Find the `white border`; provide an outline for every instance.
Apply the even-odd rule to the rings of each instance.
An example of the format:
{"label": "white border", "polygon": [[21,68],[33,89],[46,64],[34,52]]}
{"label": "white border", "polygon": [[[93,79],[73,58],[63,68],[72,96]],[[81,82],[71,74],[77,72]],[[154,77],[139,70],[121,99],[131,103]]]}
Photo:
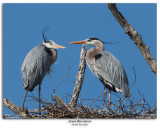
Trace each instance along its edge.
{"label": "white border", "polygon": [[1,3],[158,3],[159,0],[133,0],[135,1],[131,0],[129,1],[127,0],[1,0]]}
{"label": "white border", "polygon": [[[0,127],[3,128],[7,126],[14,128],[14,127],[17,128],[21,127],[26,128],[32,127],[45,128],[63,127],[67,128],[72,127],[70,123],[68,123],[68,120],[70,119],[56,120],[55,119],[49,120],[14,120],[16,119],[10,120],[6,120],[2,119],[2,107],[0,107],[1,120],[0,121]],[[92,124],[91,122],[87,127],[92,127],[92,128],[96,127],[103,128],[103,127],[108,128],[106,127],[115,128],[113,127],[119,128],[123,127],[123,128],[127,127],[132,128],[141,127],[148,128],[152,127],[156,128],[160,126],[160,119],[158,118],[154,120],[139,120],[141,119],[135,120],[136,119],[130,120],[114,120],[102,119],[92,120]],[[2,28],[2,12],[3,3],[108,3],[106,2],[111,3],[157,3],[157,14],[160,14],[159,13],[160,9],[159,8],[159,0],[138,0],[130,1],[130,2],[127,0],[108,0],[110,1],[104,0],[75,0],[77,1],[69,0],[22,0],[2,0],[0,1],[1,5],[0,14],[1,19],[0,21],[1,27]],[[157,54],[159,55],[159,51],[158,50],[159,46],[158,44],[160,41],[158,37],[159,33],[159,27],[158,23],[160,22],[159,17],[159,15],[158,15],[157,16]],[[2,83],[2,63],[1,61],[0,66],[1,75],[0,78],[0,83]],[[159,96],[158,92],[160,91],[157,91],[157,98],[158,96],[157,103],[157,110],[159,107]],[[1,52],[0,53],[0,59],[2,62],[2,45],[1,45],[0,45]],[[159,90],[159,81],[157,76],[157,90]],[[1,44],[2,44],[2,29],[1,30],[0,33]],[[0,106],[2,106],[2,94],[0,95],[1,103],[0,101]],[[0,92],[2,93],[2,87],[1,85]],[[158,57],[157,55],[157,60],[159,60],[159,56]],[[159,68],[159,61],[158,63],[157,62]],[[158,115],[160,114],[158,110]],[[159,70],[158,73],[159,75]]]}

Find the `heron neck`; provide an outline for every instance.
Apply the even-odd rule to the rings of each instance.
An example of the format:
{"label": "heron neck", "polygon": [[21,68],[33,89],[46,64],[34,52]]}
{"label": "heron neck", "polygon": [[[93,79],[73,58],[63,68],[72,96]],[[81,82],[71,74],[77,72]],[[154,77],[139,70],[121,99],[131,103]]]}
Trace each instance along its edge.
{"label": "heron neck", "polygon": [[57,58],[57,50],[55,49],[50,49],[52,53],[51,63],[53,64]]}
{"label": "heron neck", "polygon": [[100,43],[96,44],[96,50],[95,48],[96,56],[99,52],[104,51],[104,47],[102,42],[98,42]]}
{"label": "heron neck", "polygon": [[93,48],[88,51],[86,56],[88,59],[92,59],[93,58],[102,51],[104,51],[104,48],[103,43],[98,43],[96,46],[96,48]]}

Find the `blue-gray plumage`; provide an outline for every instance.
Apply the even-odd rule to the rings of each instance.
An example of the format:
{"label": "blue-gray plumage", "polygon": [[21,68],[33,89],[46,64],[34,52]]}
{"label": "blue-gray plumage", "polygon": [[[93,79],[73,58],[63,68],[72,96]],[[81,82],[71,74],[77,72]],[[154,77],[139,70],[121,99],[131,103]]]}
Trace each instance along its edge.
{"label": "blue-gray plumage", "polygon": [[[41,44],[31,50],[27,55],[22,65],[23,84],[23,87],[27,90],[32,91],[37,85],[41,84],[42,81],[46,74],[47,73],[49,73],[52,63],[53,64],[57,57],[57,51],[55,49],[53,50],[52,51],[48,48],[42,44]],[[53,53],[51,52],[53,51]],[[54,61],[53,59],[54,57]]]}
{"label": "blue-gray plumage", "polygon": [[51,66],[55,61],[57,58],[57,53],[56,49],[61,48],[65,48],[65,47],[55,44],[54,42],[50,40],[48,41],[44,40],[44,42],[40,45],[37,46],[30,51],[25,58],[23,63],[22,66],[21,70],[22,70],[23,85],[24,89],[25,87],[26,93],[22,107],[22,109],[24,108],[24,104],[26,96],[28,91],[33,91],[34,88],[38,85],[39,85],[39,100],[40,98],[40,87],[41,83],[44,78],[46,74],[50,72]]}
{"label": "blue-gray plumage", "polygon": [[116,57],[110,53],[105,51],[104,50],[103,42],[101,41],[97,38],[88,38],[88,39],[80,41],[72,42],[69,44],[82,44],[94,46],[97,48],[91,48],[87,53],[86,58],[85,58],[88,65],[92,72],[96,74],[105,87],[109,89],[109,105],[110,103],[110,95],[111,91],[123,93],[125,97],[130,97],[130,92],[128,86],[128,80],[127,75],[123,67]]}
{"label": "blue-gray plumage", "polygon": [[[113,54],[110,53],[105,51],[101,51],[95,58],[95,66],[97,70],[96,74],[101,81],[104,85],[104,86],[108,88],[112,91],[116,92],[120,92],[124,94],[125,97],[130,97],[130,94],[128,86],[128,79],[125,71],[123,67]],[[110,83],[108,86],[107,82]]]}

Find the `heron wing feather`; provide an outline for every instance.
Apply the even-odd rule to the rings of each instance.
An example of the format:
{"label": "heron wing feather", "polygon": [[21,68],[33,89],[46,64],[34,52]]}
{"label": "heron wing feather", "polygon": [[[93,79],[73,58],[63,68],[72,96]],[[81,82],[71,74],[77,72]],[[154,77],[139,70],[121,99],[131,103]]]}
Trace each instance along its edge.
{"label": "heron wing feather", "polygon": [[128,83],[128,79],[125,71],[123,67],[116,57],[112,54],[108,52],[104,51],[100,52],[95,58],[95,67],[97,74],[98,78],[100,76],[108,82],[112,84],[112,86],[114,86],[116,88],[121,90],[123,94],[127,97],[129,97],[130,93],[129,95]]}
{"label": "heron wing feather", "polygon": [[41,82],[46,74],[48,72],[49,72],[51,64],[51,54],[48,49],[48,47],[47,49],[44,45],[40,44],[42,45],[39,45],[31,50],[27,55],[22,65],[23,82],[23,87],[29,89],[29,91],[32,91],[35,87],[37,85],[41,84]]}

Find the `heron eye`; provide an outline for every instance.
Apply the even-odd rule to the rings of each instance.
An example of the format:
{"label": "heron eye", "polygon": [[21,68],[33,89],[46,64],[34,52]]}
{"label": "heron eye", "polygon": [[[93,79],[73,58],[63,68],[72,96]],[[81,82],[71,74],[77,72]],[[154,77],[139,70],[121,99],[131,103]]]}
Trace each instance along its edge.
{"label": "heron eye", "polygon": [[89,39],[88,42],[91,42],[93,40]]}

